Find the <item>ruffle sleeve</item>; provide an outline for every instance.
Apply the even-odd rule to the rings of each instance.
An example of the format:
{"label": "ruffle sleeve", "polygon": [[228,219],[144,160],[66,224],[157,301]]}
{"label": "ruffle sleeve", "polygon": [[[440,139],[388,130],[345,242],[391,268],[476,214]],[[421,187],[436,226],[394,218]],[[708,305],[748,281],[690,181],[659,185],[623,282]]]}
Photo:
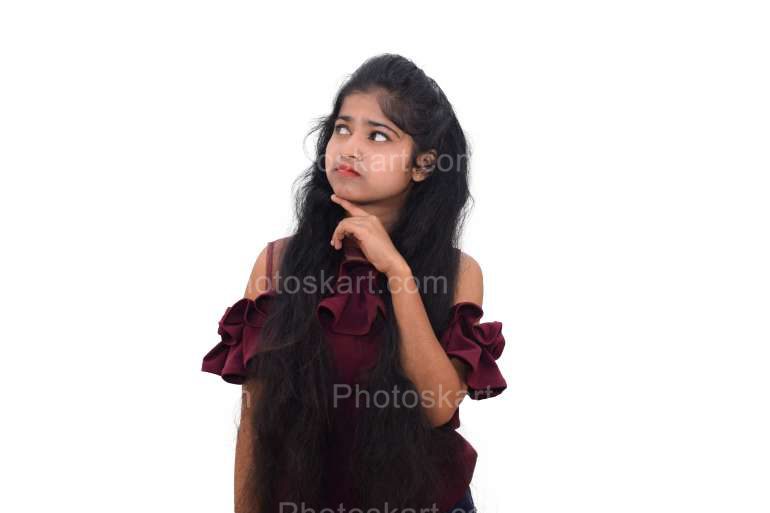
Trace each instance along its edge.
{"label": "ruffle sleeve", "polygon": [[234,384],[243,384],[247,375],[247,368],[249,361],[259,352],[261,339],[261,332],[268,314],[270,304],[275,296],[275,291],[271,289],[261,294],[254,299],[242,298],[226,309],[219,322],[218,332],[221,339],[203,358],[201,371],[220,375],[226,382]]}
{"label": "ruffle sleeve", "polygon": [[483,399],[497,396],[507,388],[507,384],[495,361],[501,356],[505,345],[505,341],[502,331],[502,323],[498,321],[479,323],[483,313],[482,307],[473,302],[461,302],[452,306],[449,323],[439,339],[442,346],[448,355],[456,357],[467,363],[470,368],[467,375],[468,396],[473,399]]}

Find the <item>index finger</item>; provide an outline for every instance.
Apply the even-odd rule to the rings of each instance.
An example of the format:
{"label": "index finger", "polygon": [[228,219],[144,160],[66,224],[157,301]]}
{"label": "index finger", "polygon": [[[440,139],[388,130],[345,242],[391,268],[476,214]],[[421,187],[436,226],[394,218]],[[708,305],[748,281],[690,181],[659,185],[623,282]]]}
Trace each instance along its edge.
{"label": "index finger", "polygon": [[344,208],[352,215],[357,216],[366,216],[370,214],[360,207],[356,205],[348,200],[342,198],[335,194],[331,194],[331,199],[342,206]]}

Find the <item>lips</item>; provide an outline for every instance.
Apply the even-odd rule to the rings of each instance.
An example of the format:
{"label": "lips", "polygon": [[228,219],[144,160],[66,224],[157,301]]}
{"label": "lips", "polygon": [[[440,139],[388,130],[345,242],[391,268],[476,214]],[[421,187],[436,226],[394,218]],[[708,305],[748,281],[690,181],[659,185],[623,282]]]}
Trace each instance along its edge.
{"label": "lips", "polygon": [[336,171],[342,175],[347,176],[362,176],[354,168],[346,164],[341,164],[336,167]]}

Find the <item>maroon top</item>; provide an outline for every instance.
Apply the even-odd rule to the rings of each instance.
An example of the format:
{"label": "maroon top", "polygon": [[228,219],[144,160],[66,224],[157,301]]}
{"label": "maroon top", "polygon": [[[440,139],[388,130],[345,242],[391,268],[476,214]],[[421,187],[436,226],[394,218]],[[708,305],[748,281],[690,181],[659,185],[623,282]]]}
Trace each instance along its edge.
{"label": "maroon top", "polygon": [[[333,286],[333,292],[320,300],[315,311],[330,347],[336,373],[336,383],[362,386],[361,371],[374,366],[377,358],[377,325],[386,315],[385,304],[376,287],[350,285],[359,282],[357,276],[364,276],[381,281],[386,277],[366,260],[360,249],[346,237],[343,243],[344,255],[336,276],[350,276],[343,287]],[[500,356],[505,345],[501,321],[478,323],[483,314],[482,308],[474,302],[459,302],[452,306],[449,324],[438,340],[449,356],[459,358],[470,366],[467,376],[468,397],[479,400],[496,396],[506,389],[507,384],[495,362]],[[242,298],[227,308],[219,322],[220,342],[203,357],[202,371],[218,374],[228,383],[241,384],[245,381],[247,364],[259,351],[260,333],[276,291],[272,284],[272,256],[274,240],[268,243],[267,275],[271,284],[268,290],[254,299]],[[334,489],[329,491],[331,504],[354,507],[345,470],[351,455],[351,447],[356,424],[355,390],[348,399],[338,400],[338,408],[334,408],[337,422],[329,451],[331,464],[329,470]],[[453,431],[457,437],[461,466],[448,474],[455,477],[443,485],[437,506],[440,512],[447,511],[462,498],[471,481],[477,458],[476,450],[458,433]],[[456,430],[460,426],[459,407],[447,425]],[[385,281],[363,283],[388,283]]]}

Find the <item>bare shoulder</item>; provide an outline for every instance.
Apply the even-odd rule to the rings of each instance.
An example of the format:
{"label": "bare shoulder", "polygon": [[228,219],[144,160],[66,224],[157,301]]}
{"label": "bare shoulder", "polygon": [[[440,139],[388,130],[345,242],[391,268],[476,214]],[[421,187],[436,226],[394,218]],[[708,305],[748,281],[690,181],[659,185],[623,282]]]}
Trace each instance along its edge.
{"label": "bare shoulder", "polygon": [[483,274],[480,265],[476,259],[461,250],[457,281],[455,292],[455,303],[464,302],[472,302],[481,306],[483,299]]}
{"label": "bare shoulder", "polygon": [[[267,278],[268,260],[272,256],[272,277],[274,280],[278,271],[283,253],[291,236],[289,236],[271,241],[264,246],[258,254],[252,267],[244,295],[245,298],[254,299],[271,288]],[[270,242],[272,242],[272,255],[269,250]]]}
{"label": "bare shoulder", "polygon": [[267,282],[266,278],[267,266],[267,246],[264,246],[258,255],[253,265],[247,284],[244,296],[249,299],[255,299],[259,295],[267,290]]}
{"label": "bare shoulder", "polygon": [[284,252],[292,236],[286,236],[273,241],[274,245],[274,266],[275,268],[279,267]]}

